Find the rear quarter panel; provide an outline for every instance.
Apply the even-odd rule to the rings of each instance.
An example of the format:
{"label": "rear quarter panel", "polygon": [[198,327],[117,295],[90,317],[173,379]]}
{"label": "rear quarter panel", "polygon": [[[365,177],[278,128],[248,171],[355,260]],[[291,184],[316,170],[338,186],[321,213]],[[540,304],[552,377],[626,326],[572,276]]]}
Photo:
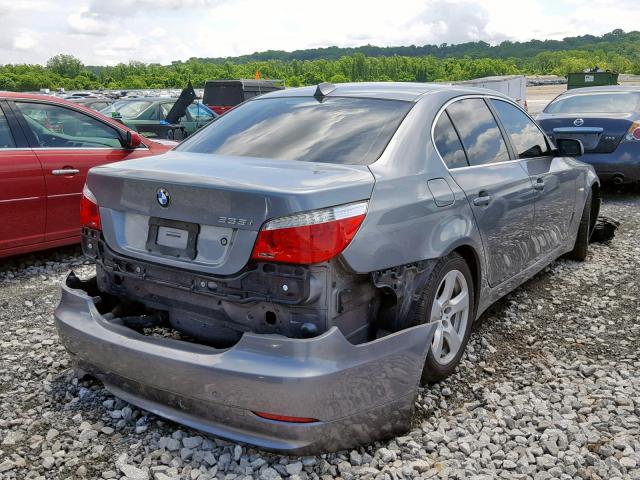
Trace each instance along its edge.
{"label": "rear quarter panel", "polygon": [[[457,247],[463,245],[472,246],[483,264],[482,245],[469,204],[463,192],[452,179],[431,143],[431,123],[438,110],[452,95],[435,93],[426,96],[414,106],[397,131],[381,158],[369,167],[376,179],[366,219],[351,243],[343,253],[344,259],[353,270],[360,273],[369,272],[445,256]],[[452,190],[454,202],[445,206],[438,206],[428,186],[428,180],[443,178]]]}

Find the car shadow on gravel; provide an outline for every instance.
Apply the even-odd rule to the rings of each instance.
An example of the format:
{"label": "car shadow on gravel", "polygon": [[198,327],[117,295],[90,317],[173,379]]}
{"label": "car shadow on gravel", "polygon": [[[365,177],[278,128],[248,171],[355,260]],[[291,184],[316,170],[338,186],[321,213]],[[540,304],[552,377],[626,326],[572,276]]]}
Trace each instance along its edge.
{"label": "car shadow on gravel", "polygon": [[48,265],[52,265],[57,267],[62,271],[68,268],[68,264],[73,261],[84,260],[79,244],[57,248],[4,258],[0,258],[0,274],[10,272],[19,274],[21,271],[30,267],[40,267]]}

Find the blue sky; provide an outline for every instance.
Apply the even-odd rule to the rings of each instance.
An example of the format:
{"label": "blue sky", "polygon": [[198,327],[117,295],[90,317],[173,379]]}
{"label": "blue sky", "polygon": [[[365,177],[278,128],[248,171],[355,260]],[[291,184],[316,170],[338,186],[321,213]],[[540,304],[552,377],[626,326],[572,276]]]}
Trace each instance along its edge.
{"label": "blue sky", "polygon": [[133,60],[162,63],[194,57],[234,56],[270,49],[291,50],[335,45],[356,46],[369,43],[382,46],[435,44],[482,40],[494,43],[504,40],[559,39],[568,36],[605,33],[615,28],[631,30],[640,28],[640,9],[636,0],[540,0],[518,1],[486,0],[479,2],[467,0],[325,0],[313,2],[302,0],[112,0],[0,0],[0,63],[45,63],[48,58],[58,53],[77,55],[85,64],[106,65]]}

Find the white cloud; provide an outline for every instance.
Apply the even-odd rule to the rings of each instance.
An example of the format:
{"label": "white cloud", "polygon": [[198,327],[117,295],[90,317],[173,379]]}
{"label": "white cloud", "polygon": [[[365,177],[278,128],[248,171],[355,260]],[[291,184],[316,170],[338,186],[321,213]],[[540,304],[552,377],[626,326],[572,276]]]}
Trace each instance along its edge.
{"label": "white cloud", "polygon": [[640,24],[640,11],[635,0],[533,0],[518,2],[498,0],[396,0],[392,3],[375,0],[328,0],[315,4],[293,0],[273,0],[267,5],[261,0],[80,0],[55,1],[35,0],[0,0],[0,60],[5,63],[45,63],[47,58],[62,52],[78,56],[86,65],[110,64],[132,60],[164,63],[196,57],[233,56],[271,49],[288,50],[332,46],[357,46],[365,44],[384,46],[436,44],[483,40],[494,44],[504,39],[519,40],[554,38],[587,34],[599,35],[615,28],[637,29]]}
{"label": "white cloud", "polygon": [[13,47],[17,50],[27,51],[30,50],[38,45],[38,42],[36,33],[32,31],[25,30],[18,33],[13,40]]}
{"label": "white cloud", "polygon": [[74,33],[92,35],[106,35],[114,29],[112,22],[108,19],[104,18],[100,15],[96,13],[88,11],[84,11],[79,13],[72,13],[66,18],[71,32]]}

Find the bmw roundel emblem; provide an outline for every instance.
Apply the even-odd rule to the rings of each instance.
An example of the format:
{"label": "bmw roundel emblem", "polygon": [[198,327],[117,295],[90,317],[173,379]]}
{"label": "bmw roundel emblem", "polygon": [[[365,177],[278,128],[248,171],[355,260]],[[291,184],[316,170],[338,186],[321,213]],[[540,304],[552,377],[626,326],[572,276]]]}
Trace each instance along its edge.
{"label": "bmw roundel emblem", "polygon": [[164,207],[168,207],[170,201],[170,197],[168,191],[163,188],[159,188],[157,192],[157,201],[160,206]]}
{"label": "bmw roundel emblem", "polygon": [[583,125],[584,124],[584,120],[582,118],[578,118],[573,121],[574,125],[578,127]]}

